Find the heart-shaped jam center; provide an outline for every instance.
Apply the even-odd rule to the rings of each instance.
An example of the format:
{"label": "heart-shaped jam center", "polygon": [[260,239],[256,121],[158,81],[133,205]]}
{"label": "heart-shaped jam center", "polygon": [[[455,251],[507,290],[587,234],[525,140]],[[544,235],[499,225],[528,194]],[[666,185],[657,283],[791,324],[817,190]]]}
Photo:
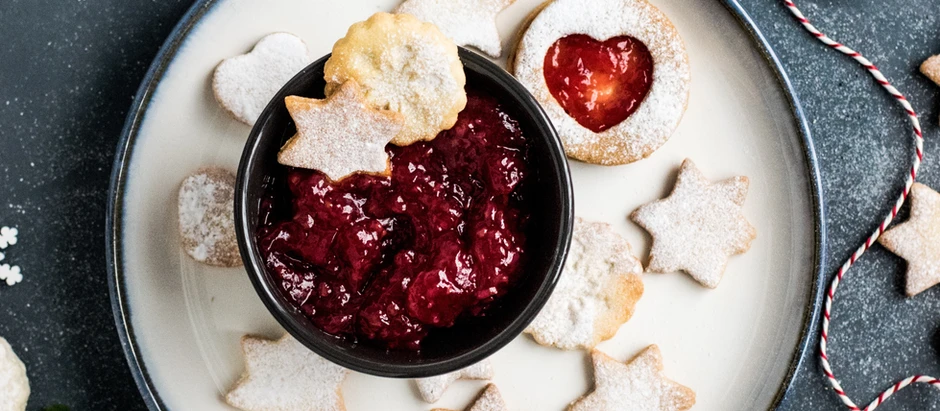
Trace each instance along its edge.
{"label": "heart-shaped jam center", "polygon": [[544,75],[549,90],[566,112],[584,127],[599,133],[619,124],[636,111],[649,92],[653,79],[653,59],[645,44],[631,36],[617,36],[602,42],[582,34],[575,34],[558,39],[549,49],[544,61]]}

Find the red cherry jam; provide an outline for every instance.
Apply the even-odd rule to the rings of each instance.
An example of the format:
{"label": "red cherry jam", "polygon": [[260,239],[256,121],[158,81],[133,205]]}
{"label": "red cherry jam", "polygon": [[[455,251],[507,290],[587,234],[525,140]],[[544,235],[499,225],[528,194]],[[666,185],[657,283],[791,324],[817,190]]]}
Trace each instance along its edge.
{"label": "red cherry jam", "polygon": [[636,111],[649,92],[653,79],[653,59],[646,45],[633,37],[625,36],[614,37],[602,42],[581,33],[560,38],[550,47],[545,57],[543,70],[548,89],[566,112],[584,127],[599,133],[619,124]]}
{"label": "red cherry jam", "polygon": [[490,95],[470,89],[467,106],[452,129],[440,133],[434,140],[403,147],[388,145],[386,149],[391,159],[391,176],[354,175],[334,183],[317,171],[287,168],[284,176],[270,176],[261,207],[261,225],[257,237],[268,270],[280,280],[283,292],[322,330],[338,336],[370,341],[392,349],[420,349],[421,340],[434,328],[451,326],[462,316],[483,316],[488,305],[508,291],[523,272],[526,239],[524,230],[531,206],[524,188],[529,175],[527,141],[516,120]]}

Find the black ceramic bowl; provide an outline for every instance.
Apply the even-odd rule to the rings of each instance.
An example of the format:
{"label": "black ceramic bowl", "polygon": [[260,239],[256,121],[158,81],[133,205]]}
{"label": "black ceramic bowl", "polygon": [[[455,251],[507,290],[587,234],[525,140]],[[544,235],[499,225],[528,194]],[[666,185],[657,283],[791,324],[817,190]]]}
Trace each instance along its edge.
{"label": "black ceramic bowl", "polygon": [[569,246],[573,221],[573,196],[569,171],[560,141],[548,118],[534,98],[509,74],[488,60],[461,48],[460,56],[465,68],[468,86],[485,90],[494,95],[513,113],[530,141],[530,165],[535,175],[528,189],[535,205],[527,234],[527,271],[508,293],[494,302],[484,316],[459,320],[453,327],[433,330],[423,341],[421,351],[388,350],[366,343],[356,343],[327,334],[316,327],[283,294],[277,280],[267,272],[256,238],[259,222],[259,205],[265,177],[284,172],[285,168],[276,162],[276,155],[283,143],[296,132],[283,101],[289,94],[323,99],[323,66],[329,56],[314,62],[285,85],[264,111],[251,132],[239,165],[235,201],[236,225],[241,254],[252,283],[268,309],[289,333],[319,355],[350,369],[378,376],[417,378],[447,373],[470,365],[491,355],[521,333],[534,318],[548,299],[560,275]]}

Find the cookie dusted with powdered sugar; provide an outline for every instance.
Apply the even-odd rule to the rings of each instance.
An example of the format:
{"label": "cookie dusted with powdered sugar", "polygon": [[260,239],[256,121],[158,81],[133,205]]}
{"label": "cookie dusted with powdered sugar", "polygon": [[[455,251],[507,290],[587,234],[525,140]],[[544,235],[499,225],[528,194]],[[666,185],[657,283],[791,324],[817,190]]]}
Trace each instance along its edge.
{"label": "cookie dusted with powdered sugar", "polygon": [[885,232],[878,240],[883,246],[907,261],[906,294],[912,297],[940,283],[940,194],[927,186],[916,182],[912,187],[911,194],[911,205],[910,218],[905,222]]}
{"label": "cookie dusted with powdered sugar", "polygon": [[318,170],[335,182],[354,173],[389,174],[389,159],[384,147],[398,134],[402,127],[402,118],[397,112],[378,110],[366,103],[360,86],[352,79],[342,85],[335,93],[323,100],[289,96],[284,101],[297,129],[297,134],[285,142],[278,154],[278,163],[288,166]]}
{"label": "cookie dusted with powdered sugar", "polygon": [[227,170],[215,167],[207,167],[199,170],[185,179],[180,186],[178,198],[179,228],[182,240],[182,247],[186,253],[196,261],[209,265],[223,267],[233,267],[242,265],[235,232],[234,213],[234,187],[236,176]]}
{"label": "cookie dusted with powdered sugar", "polygon": [[340,387],[348,374],[347,370],[315,354],[302,344],[290,336],[286,335],[280,339],[275,341],[246,336],[242,338],[242,347],[245,357],[246,371],[236,385],[225,397],[226,402],[231,406],[247,411],[294,411],[298,410],[319,411],[346,411]]}
{"label": "cookie dusted with powdered sugar", "polygon": [[488,380],[492,378],[494,374],[493,367],[488,359],[454,372],[432,377],[418,379],[414,380],[420,394],[425,401],[429,403],[437,402],[443,395],[449,386],[458,380],[462,379],[475,380]]}
{"label": "cookie dusted with powdered sugar", "polygon": [[415,142],[434,139],[441,131],[453,128],[459,113],[466,107],[467,99],[465,90],[466,78],[456,45],[432,24],[423,22],[408,14],[377,13],[364,22],[353,24],[344,38],[335,43],[331,58],[325,63],[324,76],[327,83],[325,92],[329,96],[348,81],[356,81],[361,87],[367,102],[377,108],[401,113],[404,122],[402,129],[391,142],[403,147]]}
{"label": "cookie dusted with powdered sugar", "polygon": [[695,394],[691,389],[666,378],[663,372],[662,356],[657,345],[651,345],[625,364],[618,361],[597,350],[592,351],[595,386],[594,391],[572,404],[568,410],[573,411],[628,410],[633,411],[682,411],[690,409],[695,403]]}
{"label": "cookie dusted with powdered sugar", "polygon": [[641,206],[630,215],[631,219],[649,232],[653,239],[647,271],[659,273],[684,271],[705,287],[716,288],[722,279],[729,257],[746,252],[756,237],[756,231],[743,215],[743,206],[750,182],[746,176],[738,176],[716,183],[709,182],[690,159],[686,159],[682,164],[672,193],[666,198]]}
{"label": "cookie dusted with powdered sugar", "polygon": [[[489,384],[471,406],[466,409],[466,411],[508,411],[508,408],[495,384]],[[453,410],[442,409],[438,408],[431,411],[451,411]]]}
{"label": "cookie dusted with powdered sugar", "polygon": [[407,0],[396,9],[396,13],[404,13],[413,15],[419,19],[435,25],[458,45],[475,47],[494,58],[500,57],[502,53],[501,39],[496,24],[497,15],[517,0]]}
{"label": "cookie dusted with powdered sugar", "polygon": [[687,105],[691,79],[690,68],[684,43],[675,27],[662,12],[644,0],[554,0],[545,4],[532,15],[510,60],[509,66],[521,83],[529,89],[548,114],[557,130],[569,157],[594,164],[611,165],[631,163],[647,157],[667,141],[678,125]]}
{"label": "cookie dusted with powdered sugar", "polygon": [[225,59],[216,68],[213,76],[212,87],[216,99],[223,108],[239,121],[253,126],[263,110],[284,84],[311,62],[306,44],[298,37],[288,33],[273,33],[261,39],[249,53]]}
{"label": "cookie dusted with powdered sugar", "polygon": [[629,243],[613,230],[609,224],[588,222],[578,218],[575,223],[570,250],[560,279],[549,301],[525,332],[533,336],[538,343],[564,349],[592,348],[600,342],[613,336],[622,324],[629,320],[644,289],[641,278],[642,266],[633,255]]}
{"label": "cookie dusted with powdered sugar", "polygon": [[30,392],[30,387],[25,366],[15,353],[10,345],[4,338],[0,337],[0,411],[25,411]]}

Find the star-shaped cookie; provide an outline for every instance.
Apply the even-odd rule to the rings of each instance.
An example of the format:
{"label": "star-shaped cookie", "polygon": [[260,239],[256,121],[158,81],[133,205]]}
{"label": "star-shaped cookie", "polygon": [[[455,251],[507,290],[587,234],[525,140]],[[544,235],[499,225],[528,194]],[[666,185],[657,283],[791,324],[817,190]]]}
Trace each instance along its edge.
{"label": "star-shaped cookie", "polygon": [[662,273],[684,270],[705,287],[714,288],[718,286],[730,256],[746,252],[756,235],[756,231],[742,214],[742,207],[746,197],[749,181],[747,177],[739,176],[713,184],[709,182],[690,160],[686,159],[681,166],[674,189],[668,197],[642,206],[631,214],[630,218],[649,232],[653,239],[647,271]]}
{"label": "star-shaped cookie", "polygon": [[493,378],[494,372],[490,361],[486,359],[482,361],[460,370],[450,373],[432,377],[416,379],[415,382],[419,392],[424,400],[429,403],[437,402],[443,395],[449,386],[456,381],[460,379],[481,380],[487,380]]}
{"label": "star-shaped cookie", "polygon": [[496,19],[497,15],[517,0],[407,0],[397,8],[396,13],[404,13],[413,15],[419,19],[433,24],[439,27],[441,31],[459,45],[472,46],[495,58],[499,58],[502,52],[501,41],[496,25]]}
{"label": "star-shaped cookie", "polygon": [[695,393],[690,389],[666,378],[662,371],[663,367],[661,354],[657,345],[651,345],[625,364],[618,361],[597,350],[592,351],[592,361],[594,369],[595,388],[593,392],[581,398],[569,407],[569,411],[622,410],[673,411],[687,410],[695,404]]}
{"label": "star-shaped cookie", "polygon": [[905,222],[887,231],[879,238],[879,242],[889,250],[906,260],[908,264],[906,279],[906,292],[908,296],[914,296],[940,283],[940,194],[927,186],[916,182],[912,187],[910,218]]}
{"label": "star-shaped cookie", "polygon": [[340,387],[348,374],[347,370],[315,354],[288,334],[277,341],[273,341],[246,336],[242,338],[242,347],[245,355],[246,371],[238,383],[225,397],[227,403],[237,408],[247,411],[290,411],[299,410],[324,411],[344,411],[345,407]]}
{"label": "star-shaped cookie", "polygon": [[347,81],[327,99],[321,100],[290,96],[285,99],[286,106],[297,127],[297,134],[286,142],[278,154],[278,163],[289,166],[319,170],[335,181],[357,172],[383,174],[388,172],[388,156],[384,148],[401,130],[403,122],[400,114],[389,111],[377,110],[365,103],[360,86],[355,81]]}
{"label": "star-shaped cookie", "polygon": [[[495,384],[489,384],[477,399],[466,411],[507,411],[508,408]],[[450,410],[437,408],[431,411],[452,411]]]}
{"label": "star-shaped cookie", "polygon": [[938,85],[940,85],[940,55],[934,55],[923,62],[920,67],[920,71]]}

